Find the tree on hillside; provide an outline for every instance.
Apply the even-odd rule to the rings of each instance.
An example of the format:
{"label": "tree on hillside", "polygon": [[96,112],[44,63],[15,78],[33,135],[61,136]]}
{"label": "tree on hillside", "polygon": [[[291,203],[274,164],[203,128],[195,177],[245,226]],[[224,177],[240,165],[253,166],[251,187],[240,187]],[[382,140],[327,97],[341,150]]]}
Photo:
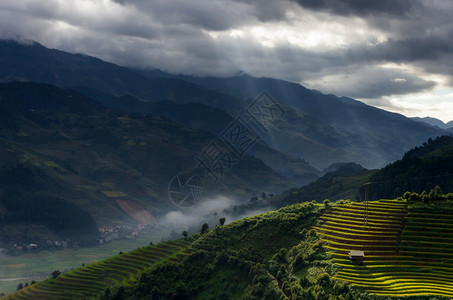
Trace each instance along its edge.
{"label": "tree on hillside", "polygon": [[225,223],[226,221],[226,219],[227,218],[223,217],[219,219],[219,223],[222,227]]}
{"label": "tree on hillside", "polygon": [[60,270],[56,270],[51,273],[51,274],[53,278],[57,278],[60,274],[61,276],[61,271]]}
{"label": "tree on hillside", "polygon": [[407,191],[403,194],[403,199],[410,201],[411,197],[411,192]]}
{"label": "tree on hillside", "polygon": [[24,284],[20,283],[19,284],[17,287],[17,291],[19,291],[19,290],[23,289],[23,285]]}
{"label": "tree on hillside", "polygon": [[201,228],[200,233],[202,234],[206,233],[209,229],[209,225],[206,223],[204,223]]}
{"label": "tree on hillside", "polygon": [[111,299],[111,291],[110,287],[107,287],[105,290],[104,294],[101,296],[101,300],[107,300]]}
{"label": "tree on hillside", "polygon": [[435,188],[430,191],[429,196],[431,200],[439,200],[443,198],[443,193],[439,185],[438,184]]}
{"label": "tree on hillside", "polygon": [[185,237],[183,238],[187,238],[188,234],[188,232],[184,230],[182,233],[182,235]]}

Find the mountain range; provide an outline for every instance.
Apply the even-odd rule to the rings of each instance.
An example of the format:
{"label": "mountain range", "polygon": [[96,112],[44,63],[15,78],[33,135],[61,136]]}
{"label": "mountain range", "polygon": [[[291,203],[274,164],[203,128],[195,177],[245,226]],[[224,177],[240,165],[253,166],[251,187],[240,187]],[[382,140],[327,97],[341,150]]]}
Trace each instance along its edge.
{"label": "mountain range", "polygon": [[[328,170],[347,162],[355,162],[366,168],[379,168],[399,158],[409,149],[448,131],[370,106],[350,98],[326,95],[298,84],[271,78],[255,78],[245,74],[227,78],[203,78],[170,74],[155,70],[141,70],[126,68],[82,54],[73,54],[45,47],[37,43],[25,44],[3,39],[0,43],[0,168],[1,199],[0,206],[2,238],[5,243],[17,238],[17,228],[30,226],[23,222],[32,215],[35,228],[19,238],[30,242],[35,234],[49,228],[60,234],[77,236],[81,231],[94,232],[95,224],[156,223],[156,218],[175,208],[169,200],[175,182],[182,181],[181,177],[200,178],[198,189],[207,198],[221,193],[243,201],[262,192],[277,193],[312,182]],[[58,213],[51,209],[57,202],[64,206]],[[81,219],[86,220],[86,228],[76,226]],[[180,194],[187,192],[188,185],[182,184]],[[40,214],[33,214],[37,206]]]}
{"label": "mountain range", "polygon": [[439,128],[445,129],[450,131],[453,132],[453,121],[450,121],[446,123],[438,119],[430,117],[422,117],[424,118],[416,117],[411,118],[416,121],[423,122]]}
{"label": "mountain range", "polygon": [[[368,168],[377,168],[397,159],[408,149],[420,144],[429,138],[448,133],[441,129],[409,119],[399,114],[391,113],[349,98],[323,94],[317,91],[307,89],[299,84],[270,78],[255,78],[245,74],[227,78],[202,78],[170,74],[154,70],[134,70],[108,63],[96,58],[80,54],[72,54],[57,50],[47,48],[37,43],[24,45],[13,41],[0,41],[0,82],[21,81],[30,81],[53,84],[57,86],[76,89],[82,93],[89,91],[89,96],[93,97],[96,92],[118,97],[117,102],[124,101],[133,103],[121,104],[136,112],[145,113],[150,111],[141,104],[151,103],[167,100],[177,104],[198,103],[223,110],[234,119],[242,114],[264,90],[271,97],[281,111],[280,115],[266,121],[266,130],[258,132],[262,140],[273,148],[305,160],[313,167],[320,170],[333,163],[354,161]],[[210,112],[213,120],[218,120],[217,124],[209,124],[213,128],[226,128],[228,120],[217,118],[218,109]],[[194,110],[187,114],[186,119],[196,120],[203,114]],[[114,101],[111,105],[117,105]]]}
{"label": "mountain range", "polygon": [[[219,147],[227,148],[223,142],[210,133],[178,125],[166,117],[118,112],[72,90],[38,83],[14,82],[0,85],[0,141],[1,145],[0,166],[1,205],[0,210],[3,233],[2,238],[9,241],[8,224],[16,227],[32,216],[39,225],[48,226],[66,233],[74,231],[74,235],[84,230],[84,226],[77,226],[81,214],[73,214],[72,210],[55,211],[53,202],[48,203],[41,199],[51,198],[70,206],[80,207],[98,224],[132,223],[137,222],[147,224],[157,223],[155,217],[175,208],[171,203],[168,196],[169,185],[173,177],[181,172],[192,172],[197,163],[197,159],[213,142]],[[217,168],[213,174],[204,174],[201,184],[205,197],[214,197],[220,190],[224,194],[246,199],[261,191],[278,192],[295,184],[253,156],[246,154],[240,158],[240,163],[232,164],[223,178]],[[34,216],[35,211],[28,209],[37,206],[43,211],[42,217]],[[35,232],[30,230],[25,240],[31,238]],[[54,212],[49,219],[47,209]],[[61,219],[65,220],[64,227],[60,223]],[[260,151],[266,151],[266,147],[262,146]],[[91,221],[85,224],[96,224]]]}

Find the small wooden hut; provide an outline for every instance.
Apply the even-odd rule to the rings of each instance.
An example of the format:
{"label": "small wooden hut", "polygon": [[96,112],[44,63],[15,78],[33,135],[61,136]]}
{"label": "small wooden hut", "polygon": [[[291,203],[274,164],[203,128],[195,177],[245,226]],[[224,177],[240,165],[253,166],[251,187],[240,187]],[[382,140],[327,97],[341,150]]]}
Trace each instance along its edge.
{"label": "small wooden hut", "polygon": [[351,261],[361,265],[362,263],[363,265],[364,258],[365,256],[364,251],[356,250],[352,250],[347,254],[349,254],[349,258]]}

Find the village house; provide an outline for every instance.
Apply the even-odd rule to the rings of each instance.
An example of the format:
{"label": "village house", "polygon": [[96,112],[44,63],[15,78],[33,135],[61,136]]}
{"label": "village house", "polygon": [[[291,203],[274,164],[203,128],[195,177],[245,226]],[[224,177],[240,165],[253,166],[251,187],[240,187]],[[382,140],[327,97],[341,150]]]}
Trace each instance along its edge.
{"label": "village house", "polygon": [[100,226],[98,230],[102,233],[113,233],[114,230],[113,227],[109,226]]}

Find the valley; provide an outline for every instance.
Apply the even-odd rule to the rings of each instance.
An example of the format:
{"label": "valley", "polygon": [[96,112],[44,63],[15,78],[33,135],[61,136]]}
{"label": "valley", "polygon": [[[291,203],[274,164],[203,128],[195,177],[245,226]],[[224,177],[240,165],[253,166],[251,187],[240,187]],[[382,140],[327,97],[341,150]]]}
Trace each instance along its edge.
{"label": "valley", "polygon": [[9,294],[15,292],[19,284],[31,283],[33,280],[37,281],[41,281],[51,277],[51,273],[56,270],[67,271],[79,267],[83,264],[87,265],[112,256],[117,254],[121,251],[126,252],[133,250],[139,247],[147,246],[150,242],[157,243],[163,238],[167,238],[170,232],[170,229],[161,229],[150,232],[141,233],[136,239],[118,240],[102,245],[95,246],[87,248],[71,249],[25,253],[19,256],[0,256],[0,293]]}
{"label": "valley", "polygon": [[[247,218],[196,233],[188,237],[144,247],[66,272],[55,278],[36,283],[10,295],[4,299],[44,299],[50,297],[77,299],[83,297],[109,299],[138,299],[152,295],[159,298],[184,297],[202,299],[207,295],[240,299],[274,299],[282,297],[326,299],[328,295],[367,299],[376,299],[375,295],[385,297],[416,296],[420,299],[429,299],[433,296],[451,297],[453,293],[449,271],[452,266],[451,240],[453,194],[431,194],[428,205],[423,200],[403,199],[356,202],[342,201],[320,204],[306,202],[284,207],[278,210]],[[365,252],[360,262],[355,262],[348,258],[351,251]],[[241,277],[241,284],[232,286],[225,283]]]}

